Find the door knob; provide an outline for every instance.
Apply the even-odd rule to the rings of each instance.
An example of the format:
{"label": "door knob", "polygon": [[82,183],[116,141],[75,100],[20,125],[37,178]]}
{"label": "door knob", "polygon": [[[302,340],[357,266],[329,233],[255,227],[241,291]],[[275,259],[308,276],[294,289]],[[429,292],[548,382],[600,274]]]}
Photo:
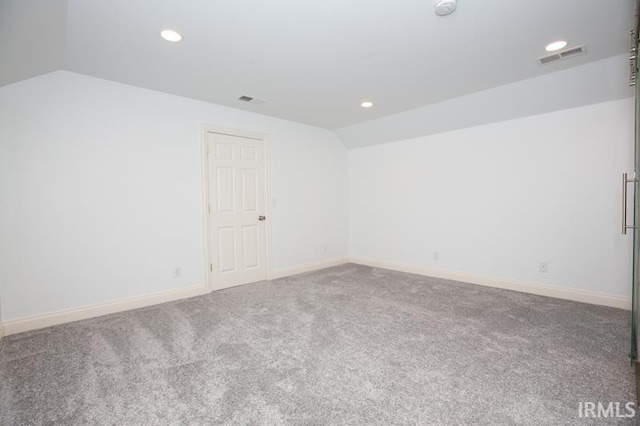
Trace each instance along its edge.
{"label": "door knob", "polygon": [[266,217],[264,216],[260,216],[257,218],[261,221],[265,221],[266,219]]}

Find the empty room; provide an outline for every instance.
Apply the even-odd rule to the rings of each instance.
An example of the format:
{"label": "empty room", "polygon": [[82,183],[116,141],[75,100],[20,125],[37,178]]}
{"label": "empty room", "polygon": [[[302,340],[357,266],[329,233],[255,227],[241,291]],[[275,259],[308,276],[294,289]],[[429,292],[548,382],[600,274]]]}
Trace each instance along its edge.
{"label": "empty room", "polygon": [[0,0],[0,425],[543,425],[636,424],[640,419],[637,392],[640,271],[640,150],[638,76],[638,6],[634,0],[269,0]]}

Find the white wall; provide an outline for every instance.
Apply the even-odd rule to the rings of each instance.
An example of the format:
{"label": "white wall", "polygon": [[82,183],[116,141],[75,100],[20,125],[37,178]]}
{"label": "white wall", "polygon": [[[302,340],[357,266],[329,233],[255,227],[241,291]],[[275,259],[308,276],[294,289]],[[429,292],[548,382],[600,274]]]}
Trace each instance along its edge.
{"label": "white wall", "polygon": [[[273,268],[280,269],[328,258],[345,257],[350,237],[350,255],[627,296],[630,277],[630,236],[620,236],[620,173],[631,170],[633,114],[632,100],[625,99],[352,150],[347,152],[331,131],[61,71],[0,88],[0,255],[1,317],[2,321],[204,283],[201,205],[200,127],[203,123],[270,134],[271,148],[271,188],[278,207],[272,208]],[[538,273],[538,262],[549,262],[549,274]],[[182,267],[183,278],[172,279],[175,266]]]}
{"label": "white wall", "polygon": [[[620,235],[621,173],[632,169],[633,105],[631,98],[614,101],[358,149],[349,151],[351,256],[407,263],[413,265],[592,291],[622,296],[630,295],[630,236]],[[548,262],[549,273],[538,272],[538,262]],[[434,252],[439,252],[439,260],[434,260]]]}
{"label": "white wall", "polygon": [[[61,71],[0,88],[0,280],[3,284],[2,319],[7,320],[204,283],[204,267],[201,186],[201,127],[202,123],[270,134],[271,190],[278,207],[272,208],[273,266],[277,269],[347,255],[347,153],[334,133],[322,129]],[[183,278],[173,279],[173,268],[181,266]]]}

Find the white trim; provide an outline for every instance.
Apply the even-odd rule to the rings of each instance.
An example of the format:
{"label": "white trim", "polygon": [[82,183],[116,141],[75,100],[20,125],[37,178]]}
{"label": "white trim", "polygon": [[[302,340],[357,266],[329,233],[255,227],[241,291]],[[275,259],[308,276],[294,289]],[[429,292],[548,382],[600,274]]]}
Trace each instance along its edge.
{"label": "white trim", "polygon": [[632,302],[630,298],[595,292],[555,286],[550,286],[504,278],[484,276],[469,273],[435,269],[398,262],[356,257],[349,258],[352,263],[420,275],[457,281],[473,284],[510,290],[556,298],[613,307],[630,310]]}
{"label": "white trim", "polygon": [[209,227],[208,186],[208,163],[207,138],[208,126],[202,124],[201,129],[201,152],[202,168],[201,172],[202,180],[201,185],[202,207],[202,217],[203,233],[204,265],[205,289],[206,293],[211,292],[211,277],[209,249]]}
{"label": "white trim", "polygon": [[286,277],[303,273],[315,271],[331,267],[349,263],[350,259],[346,257],[336,258],[312,262],[290,267],[273,270],[269,279],[273,280]]}
{"label": "white trim", "polygon": [[182,299],[198,296],[205,293],[205,288],[202,284],[184,288],[164,291],[131,298],[124,299],[98,304],[90,305],[78,308],[66,310],[8,321],[3,323],[5,335],[9,335],[91,318],[159,304]]}
{"label": "white trim", "polygon": [[267,251],[266,255],[267,271],[267,280],[271,279],[273,266],[272,259],[272,226],[273,218],[271,208],[272,204],[271,187],[271,180],[270,163],[271,159],[270,154],[270,143],[268,135],[265,134],[261,137],[264,143],[265,191],[265,213],[267,218],[266,225],[266,239]]}
{"label": "white trim", "polygon": [[268,134],[228,128],[205,124],[204,123],[201,127],[202,174],[203,225],[204,236],[205,270],[205,286],[207,292],[211,292],[215,289],[212,284],[213,276],[209,266],[212,262],[210,258],[209,225],[209,216],[208,207],[209,203],[208,178],[207,137],[208,132],[248,138],[262,141],[264,145],[264,163],[265,197],[266,235],[266,278],[271,280],[272,272],[272,236],[271,193],[270,170],[270,146]]}
{"label": "white trim", "polygon": [[[275,269],[271,271],[271,280],[319,270],[348,263],[352,263],[374,267],[474,284],[587,303],[614,307],[629,310],[631,303],[629,298],[582,290],[543,285],[503,278],[484,276],[462,272],[442,270],[396,262],[356,257],[343,257],[317,261],[291,267]],[[8,321],[0,324],[0,345],[5,336],[110,314],[197,296],[207,293],[208,289],[203,284],[180,289],[171,290],[99,304]]]}

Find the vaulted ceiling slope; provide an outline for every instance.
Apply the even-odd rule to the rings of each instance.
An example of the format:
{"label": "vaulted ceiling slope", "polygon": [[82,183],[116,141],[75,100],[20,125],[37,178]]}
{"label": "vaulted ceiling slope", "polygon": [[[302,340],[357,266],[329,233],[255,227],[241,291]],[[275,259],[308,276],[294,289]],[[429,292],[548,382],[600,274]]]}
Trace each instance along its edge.
{"label": "vaulted ceiling slope", "polygon": [[[270,115],[332,129],[337,129],[614,56],[628,50],[628,31],[633,26],[634,0],[546,0],[524,1],[502,0],[459,0],[457,12],[444,18],[434,15],[434,0],[269,0],[0,0],[0,86],[60,69]],[[555,39],[566,39],[570,46],[586,45],[588,54],[540,67],[535,58],[545,55],[544,46]],[[159,32],[167,27],[179,31],[184,39],[179,43],[169,43],[160,38]],[[267,100],[263,105],[246,104],[237,100],[243,94]],[[364,99],[374,102],[374,108],[364,109],[359,106]]]}

